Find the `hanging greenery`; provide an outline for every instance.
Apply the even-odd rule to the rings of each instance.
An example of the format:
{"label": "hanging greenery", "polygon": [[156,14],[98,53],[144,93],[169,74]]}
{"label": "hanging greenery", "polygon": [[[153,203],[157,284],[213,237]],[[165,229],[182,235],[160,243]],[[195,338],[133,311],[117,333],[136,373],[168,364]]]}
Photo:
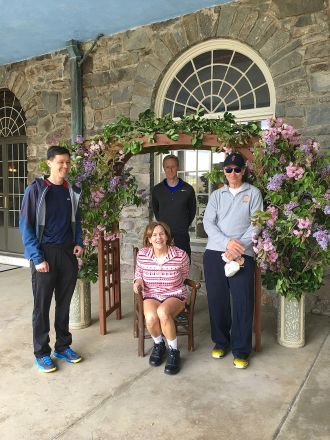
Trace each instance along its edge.
{"label": "hanging greenery", "polygon": [[[174,121],[170,113],[162,117],[157,117],[150,109],[139,115],[139,118],[135,121],[123,116],[118,118],[112,123],[104,126],[102,138],[105,143],[119,144],[123,147],[123,153],[139,154],[142,150],[146,138],[149,143],[154,143],[156,134],[163,134],[173,141],[177,141],[180,134],[186,134],[191,135],[191,143],[192,149],[203,147],[203,138],[205,134],[214,134],[225,147],[233,144],[246,145],[251,141],[251,137],[260,136],[261,131],[259,126],[255,123],[239,124],[235,121],[235,117],[231,113],[225,112],[222,118],[212,119],[204,119],[202,111],[175,119]],[[153,151],[163,152],[165,147],[157,148]]]}

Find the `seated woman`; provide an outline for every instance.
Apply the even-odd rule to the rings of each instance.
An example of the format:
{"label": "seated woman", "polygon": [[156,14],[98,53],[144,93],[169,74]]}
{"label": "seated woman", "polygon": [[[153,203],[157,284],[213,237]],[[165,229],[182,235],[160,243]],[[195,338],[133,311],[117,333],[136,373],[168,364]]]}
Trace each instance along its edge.
{"label": "seated woman", "polygon": [[177,374],[180,369],[180,352],[177,347],[176,329],[174,319],[185,309],[186,291],[183,281],[187,278],[189,271],[189,258],[185,251],[171,245],[172,241],[169,228],[164,222],[153,221],[146,227],[143,240],[144,247],[138,252],[134,282],[134,290],[137,294],[142,288],[144,313],[147,328],[154,341],[154,346],[148,362],[153,366],[159,366],[166,354],[166,347],[162,335],[166,338],[168,346],[167,359],[164,372],[168,374]]}

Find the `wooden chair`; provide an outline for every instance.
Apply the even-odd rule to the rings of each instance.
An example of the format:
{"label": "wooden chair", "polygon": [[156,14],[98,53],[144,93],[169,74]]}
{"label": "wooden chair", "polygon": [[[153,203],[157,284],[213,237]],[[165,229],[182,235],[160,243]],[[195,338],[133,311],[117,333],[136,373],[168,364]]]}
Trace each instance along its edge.
{"label": "wooden chair", "polygon": [[[185,283],[189,291],[187,302],[186,309],[175,318],[175,322],[177,335],[188,335],[188,351],[194,351],[194,312],[197,290],[201,287],[200,283],[186,278]],[[145,356],[144,343],[145,339],[150,339],[151,337],[146,331],[145,321],[143,311],[143,300],[141,292],[138,294],[134,294],[134,325],[133,329],[135,338],[138,338],[138,356]],[[134,265],[135,270],[136,259],[138,248],[134,247],[133,249]]]}

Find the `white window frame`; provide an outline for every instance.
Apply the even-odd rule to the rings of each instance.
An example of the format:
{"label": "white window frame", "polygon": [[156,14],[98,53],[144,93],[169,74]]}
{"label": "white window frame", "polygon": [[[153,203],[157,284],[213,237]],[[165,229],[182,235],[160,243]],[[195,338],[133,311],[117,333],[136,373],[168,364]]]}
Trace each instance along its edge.
{"label": "white window frame", "polygon": [[[208,51],[225,49],[239,52],[250,58],[260,69],[264,76],[269,89],[270,101],[270,106],[261,108],[236,111],[231,112],[239,122],[255,120],[262,120],[272,116],[275,114],[276,99],[275,94],[275,86],[268,67],[261,57],[252,49],[248,46],[240,42],[227,39],[212,39],[199,44],[189,49],[176,60],[168,69],[159,87],[155,102],[155,112],[157,117],[162,115],[164,101],[168,90],[171,84],[173,79],[177,74],[186,64],[197,56]],[[222,113],[215,113],[211,114],[206,114],[204,118],[215,119],[222,115]]]}

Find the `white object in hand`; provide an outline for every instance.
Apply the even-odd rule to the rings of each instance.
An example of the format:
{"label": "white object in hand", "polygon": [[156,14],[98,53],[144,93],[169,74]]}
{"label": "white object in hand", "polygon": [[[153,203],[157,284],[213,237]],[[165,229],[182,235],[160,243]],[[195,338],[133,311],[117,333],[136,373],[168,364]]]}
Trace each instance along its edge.
{"label": "white object in hand", "polygon": [[238,262],[234,261],[229,261],[225,254],[222,254],[222,258],[226,263],[224,267],[225,273],[225,274],[227,277],[231,277],[237,273],[240,269],[240,266]]}

